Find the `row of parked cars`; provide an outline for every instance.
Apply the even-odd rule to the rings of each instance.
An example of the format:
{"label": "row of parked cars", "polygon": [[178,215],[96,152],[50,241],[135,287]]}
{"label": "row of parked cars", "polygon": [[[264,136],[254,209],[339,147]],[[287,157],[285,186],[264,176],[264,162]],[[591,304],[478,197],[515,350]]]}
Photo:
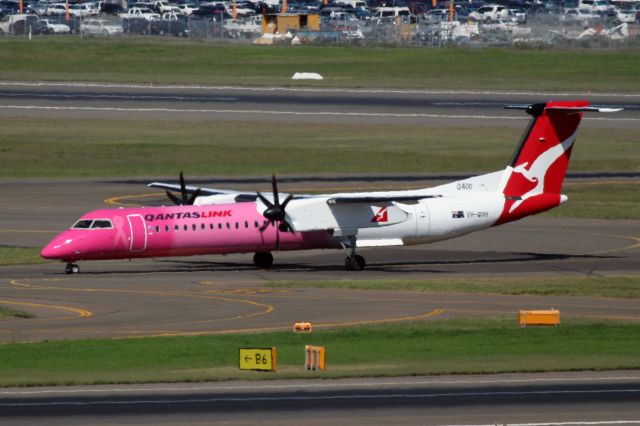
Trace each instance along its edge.
{"label": "row of parked cars", "polygon": [[[0,33],[21,34],[26,32],[56,34],[74,33],[111,35],[120,33],[189,35],[191,21],[219,22],[227,34],[251,36],[261,32],[261,14],[280,12],[282,6],[277,0],[257,1],[238,0],[234,2],[197,2],[193,0],[178,0],[171,2],[164,0],[145,0],[123,6],[123,0],[108,0],[94,1],[70,0],[70,4],[46,0],[24,0],[23,7],[24,14],[17,13],[20,4],[15,0],[0,0]],[[515,26],[547,18],[554,23],[587,25],[596,22],[630,23],[637,22],[640,17],[640,2],[626,2],[615,5],[608,0],[565,0],[559,3],[555,0],[532,2],[517,0],[506,0],[500,4],[466,1],[455,3],[454,12],[455,20],[461,22],[477,22],[486,27]],[[320,0],[292,1],[288,3],[287,13],[320,14],[322,24],[350,29],[366,24],[371,25],[400,22],[409,23],[436,23],[448,20],[450,13],[449,2],[444,0],[433,9],[431,1],[395,0],[391,6],[381,0],[335,0],[325,3]]]}

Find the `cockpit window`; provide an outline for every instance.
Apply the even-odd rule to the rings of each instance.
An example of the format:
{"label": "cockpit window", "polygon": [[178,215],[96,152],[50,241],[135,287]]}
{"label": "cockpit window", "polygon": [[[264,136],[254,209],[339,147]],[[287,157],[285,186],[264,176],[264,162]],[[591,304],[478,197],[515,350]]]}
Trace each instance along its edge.
{"label": "cockpit window", "polygon": [[99,220],[94,220],[92,225],[91,226],[92,229],[99,228],[112,228],[112,224],[110,220],[102,219],[97,219]]}
{"label": "cockpit window", "polygon": [[74,229],[86,229],[90,228],[93,221],[91,220],[79,220],[71,227]]}

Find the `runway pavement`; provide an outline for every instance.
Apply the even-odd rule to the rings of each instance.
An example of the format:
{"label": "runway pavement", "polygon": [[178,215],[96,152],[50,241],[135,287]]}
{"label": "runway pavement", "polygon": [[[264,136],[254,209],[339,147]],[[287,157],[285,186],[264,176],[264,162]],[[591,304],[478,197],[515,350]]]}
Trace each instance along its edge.
{"label": "runway pavement", "polygon": [[35,425],[45,423],[54,425],[90,424],[94,425],[137,424],[207,424],[324,425],[329,424],[370,425],[405,424],[426,425],[525,425],[529,426],[558,425],[640,425],[640,375],[632,371],[598,372],[477,376],[453,376],[317,381],[293,381],[174,384],[23,389],[0,389],[0,419],[3,425]]}
{"label": "runway pavement", "polygon": [[520,111],[507,111],[502,108],[507,104],[527,104],[555,99],[588,99],[594,104],[625,107],[625,111],[611,115],[586,116],[584,120],[585,127],[640,129],[640,94],[549,93],[531,92],[397,90],[389,89],[336,89],[284,88],[280,87],[264,88],[122,84],[36,82],[0,82],[0,116],[11,116],[93,118],[162,119],[178,117],[183,120],[256,121],[334,123],[420,124],[451,126],[466,126],[499,125],[521,128],[529,118]]}

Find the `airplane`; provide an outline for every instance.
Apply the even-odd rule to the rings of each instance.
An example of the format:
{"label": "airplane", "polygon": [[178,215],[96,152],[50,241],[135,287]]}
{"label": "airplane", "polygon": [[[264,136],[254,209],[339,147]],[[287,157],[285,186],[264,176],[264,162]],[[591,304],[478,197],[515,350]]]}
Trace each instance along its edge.
{"label": "airplane", "polygon": [[[365,258],[357,253],[358,248],[397,246],[430,243],[453,238],[513,221],[551,209],[566,202],[568,198],[561,190],[579,125],[584,112],[614,112],[620,109],[591,107],[588,101],[551,101],[544,103],[509,106],[504,108],[525,110],[532,118],[517,147],[510,163],[505,169],[430,188],[408,190],[303,195],[279,194],[275,174],[272,178],[272,192],[263,194],[186,186],[181,172],[179,185],[154,182],[148,186],[167,189],[167,194],[176,206],[103,209],[86,213],[70,228],[58,235],[40,251],[43,258],[60,260],[67,263],[65,273],[79,273],[78,260],[123,259],[239,253],[254,253],[253,262],[259,268],[270,268],[273,264],[272,252],[315,249],[342,249],[346,252],[345,269],[358,271],[366,267]],[[180,191],[180,198],[169,191]]]}

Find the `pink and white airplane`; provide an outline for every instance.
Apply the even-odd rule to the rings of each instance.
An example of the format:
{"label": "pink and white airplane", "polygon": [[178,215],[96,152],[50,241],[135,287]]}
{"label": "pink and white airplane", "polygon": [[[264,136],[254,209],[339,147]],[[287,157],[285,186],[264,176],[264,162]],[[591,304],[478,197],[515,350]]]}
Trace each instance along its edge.
{"label": "pink and white airplane", "polygon": [[512,109],[524,109],[533,117],[506,169],[431,188],[412,190],[286,196],[282,202],[274,176],[272,182],[273,192],[265,194],[187,187],[181,175],[180,185],[153,183],[149,186],[181,191],[181,199],[166,191],[177,206],[126,208],[93,211],[84,215],[69,229],[56,236],[41,252],[41,257],[66,261],[66,273],[78,273],[80,268],[74,263],[83,260],[140,258],[235,253],[255,253],[253,260],[256,266],[265,268],[273,265],[272,251],[343,248],[347,254],[345,265],[347,270],[363,270],[365,259],[357,253],[357,248],[421,244],[441,241],[516,220],[551,209],[567,201],[561,190],[579,124],[584,111],[612,112],[616,109],[590,107],[588,101],[563,101],[508,107]]}

